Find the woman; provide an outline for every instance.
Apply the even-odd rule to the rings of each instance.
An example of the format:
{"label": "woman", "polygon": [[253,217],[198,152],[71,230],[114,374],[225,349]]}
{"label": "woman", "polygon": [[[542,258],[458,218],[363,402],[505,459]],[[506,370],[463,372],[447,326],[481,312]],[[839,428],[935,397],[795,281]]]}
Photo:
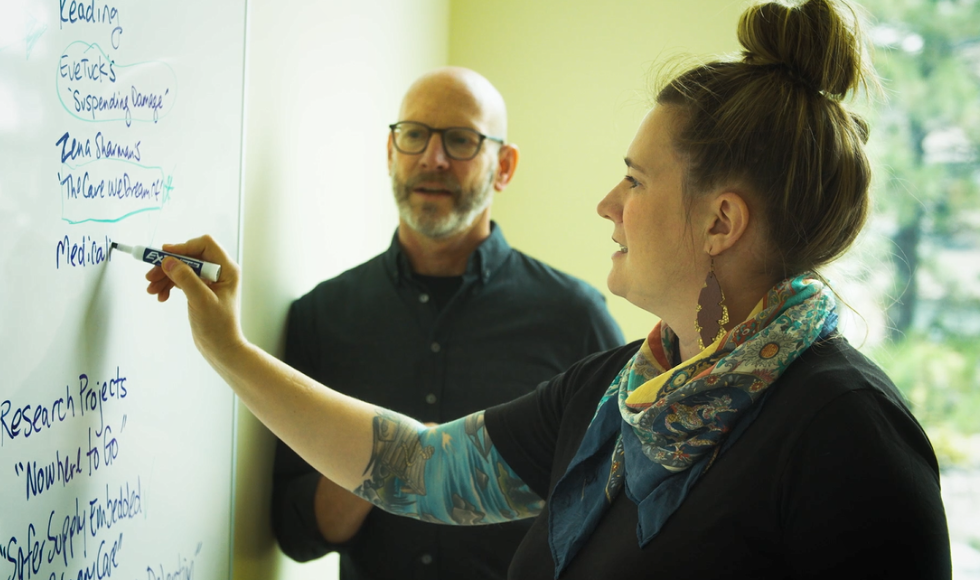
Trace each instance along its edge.
{"label": "woman", "polygon": [[949,546],[934,452],[888,378],[837,334],[835,295],[814,269],[844,253],[866,220],[870,171],[862,149],[868,127],[840,105],[840,98],[871,78],[862,65],[861,45],[846,8],[830,0],[810,0],[793,9],[773,2],[748,9],[738,24],[743,60],[706,64],[683,73],[662,89],[627,152],[625,178],[599,203],[599,214],[613,222],[613,239],[618,245],[608,282],[613,293],[662,318],[647,340],[587,358],[525,398],[432,428],[330,391],[282,364],[245,341],[237,321],[238,268],[209,237],[166,248],[222,264],[222,280],[207,287],[182,263],[169,259],[148,274],[149,291],[165,301],[173,284],[185,291],[197,347],[264,423],[326,476],[389,511],[447,524],[483,524],[539,515],[511,565],[512,578],[690,577],[773,578],[950,577]]}

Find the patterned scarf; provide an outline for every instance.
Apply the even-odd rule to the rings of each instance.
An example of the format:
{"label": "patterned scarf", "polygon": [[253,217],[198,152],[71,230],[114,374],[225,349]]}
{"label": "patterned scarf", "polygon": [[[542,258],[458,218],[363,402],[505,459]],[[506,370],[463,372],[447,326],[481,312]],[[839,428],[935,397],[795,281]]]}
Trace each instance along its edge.
{"label": "patterned scarf", "polygon": [[759,413],[768,388],[802,352],[837,329],[836,301],[831,290],[812,272],[783,281],[773,287],[744,321],[694,357],[673,367],[676,338],[671,328],[659,323],[629,362],[622,369],[603,396],[578,451],[554,489],[549,508],[549,541],[556,566],[556,579],[590,537],[599,520],[622,488],[638,508],[638,540],[640,548],[654,538],[697,480],[725,450],[733,444]]}

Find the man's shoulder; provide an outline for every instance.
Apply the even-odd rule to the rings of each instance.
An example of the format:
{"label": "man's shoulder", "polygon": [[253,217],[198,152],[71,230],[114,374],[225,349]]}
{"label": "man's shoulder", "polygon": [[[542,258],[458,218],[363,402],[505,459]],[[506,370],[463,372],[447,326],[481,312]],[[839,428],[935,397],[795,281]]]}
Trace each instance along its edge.
{"label": "man's shoulder", "polygon": [[604,295],[589,283],[514,249],[508,261],[508,275],[497,288],[501,292],[509,292],[509,299],[516,299],[514,308],[520,308],[529,315],[528,320],[538,320],[547,319],[557,332],[568,332],[570,337],[586,327],[600,337],[597,343],[588,345],[586,352],[601,350],[623,343],[623,334],[609,312]]}
{"label": "man's shoulder", "polygon": [[576,298],[593,303],[604,303],[605,299],[600,291],[588,282],[517,250],[512,250],[511,259],[511,266],[514,276],[519,276],[535,290]]}
{"label": "man's shoulder", "polygon": [[302,305],[323,300],[337,300],[353,295],[362,295],[370,288],[376,288],[379,281],[387,278],[385,270],[385,254],[380,254],[333,277],[320,282],[306,294],[295,300],[294,304]]}

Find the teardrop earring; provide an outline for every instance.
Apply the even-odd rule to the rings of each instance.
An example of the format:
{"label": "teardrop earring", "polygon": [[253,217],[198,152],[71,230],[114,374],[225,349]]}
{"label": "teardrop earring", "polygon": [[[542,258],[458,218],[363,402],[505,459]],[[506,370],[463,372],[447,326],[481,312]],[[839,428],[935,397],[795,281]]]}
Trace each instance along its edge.
{"label": "teardrop earring", "polygon": [[727,307],[724,303],[725,298],[721,287],[714,272],[712,260],[709,272],[699,295],[696,313],[695,328],[698,334],[699,347],[702,350],[724,336],[726,332],[724,325],[729,322],[729,315]]}

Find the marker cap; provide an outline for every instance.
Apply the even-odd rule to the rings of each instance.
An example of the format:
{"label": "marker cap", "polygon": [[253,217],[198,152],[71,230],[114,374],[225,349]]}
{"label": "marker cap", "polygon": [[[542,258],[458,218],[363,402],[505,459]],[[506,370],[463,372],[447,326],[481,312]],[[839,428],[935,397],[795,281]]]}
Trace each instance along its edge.
{"label": "marker cap", "polygon": [[201,262],[201,277],[206,280],[213,282],[217,282],[220,274],[221,267],[220,265],[207,262]]}

